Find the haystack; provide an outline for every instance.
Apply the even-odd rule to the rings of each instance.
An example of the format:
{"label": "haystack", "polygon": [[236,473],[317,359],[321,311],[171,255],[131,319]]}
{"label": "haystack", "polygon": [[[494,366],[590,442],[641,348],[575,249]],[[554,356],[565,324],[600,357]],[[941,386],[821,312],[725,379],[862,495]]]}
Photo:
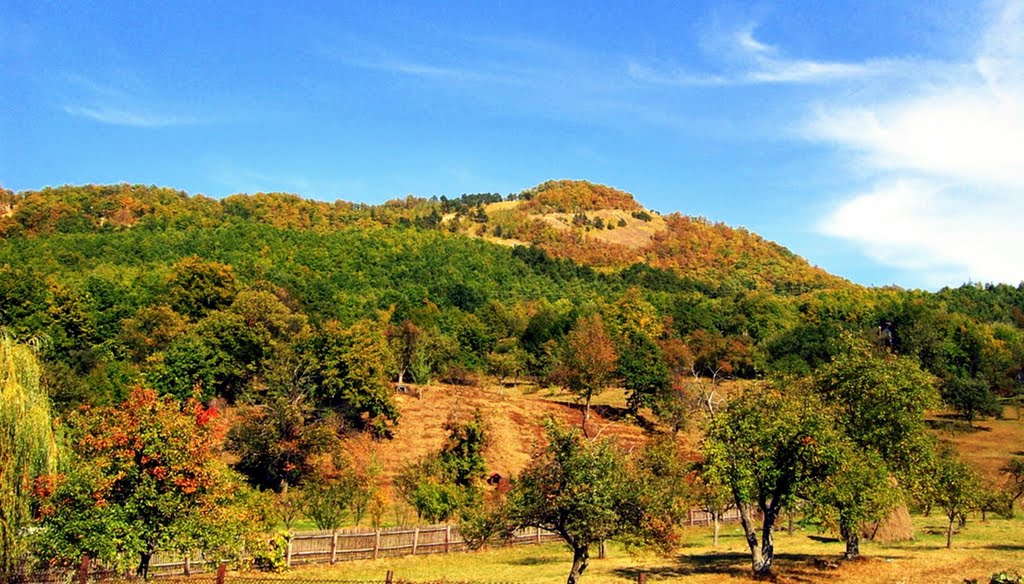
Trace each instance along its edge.
{"label": "haystack", "polygon": [[865,523],[862,527],[861,532],[862,537],[870,540],[884,543],[902,541],[909,541],[914,539],[914,532],[909,510],[904,504],[892,510],[889,516],[878,522]]}

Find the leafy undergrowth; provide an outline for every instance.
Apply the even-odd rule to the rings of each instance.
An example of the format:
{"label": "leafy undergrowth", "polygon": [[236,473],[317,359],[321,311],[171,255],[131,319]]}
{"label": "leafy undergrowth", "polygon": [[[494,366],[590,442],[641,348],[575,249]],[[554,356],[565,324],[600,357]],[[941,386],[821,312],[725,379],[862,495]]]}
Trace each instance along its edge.
{"label": "leafy undergrowth", "polygon": [[[860,583],[869,584],[961,584],[966,578],[986,582],[994,572],[1010,569],[1020,570],[1024,562],[1024,519],[971,521],[955,535],[952,549],[945,549],[942,517],[914,517],[918,537],[912,542],[888,544],[862,543],[863,560],[838,563],[838,568],[825,567],[838,561],[844,546],[836,539],[811,532],[777,533],[776,582],[808,584]],[[285,575],[292,578],[381,579],[387,570],[393,570],[396,578],[418,581],[456,580],[564,583],[571,563],[571,553],[559,544],[498,548],[468,553],[347,562],[332,567],[322,566],[298,568]],[[718,548],[712,547],[709,528],[692,528],[686,536],[684,547],[671,557],[631,555],[615,544],[609,546],[607,559],[593,559],[582,582],[615,584],[636,582],[639,571],[648,573],[648,582],[678,582],[698,584],[749,582],[749,557],[738,525],[724,526]]]}

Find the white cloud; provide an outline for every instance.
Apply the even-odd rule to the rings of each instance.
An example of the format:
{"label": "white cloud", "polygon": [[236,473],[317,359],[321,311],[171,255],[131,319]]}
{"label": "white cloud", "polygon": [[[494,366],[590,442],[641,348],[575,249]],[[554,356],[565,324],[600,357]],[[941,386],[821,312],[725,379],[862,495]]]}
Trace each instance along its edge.
{"label": "white cloud", "polygon": [[869,104],[846,104],[821,107],[808,123],[808,138],[836,144],[842,151],[856,155],[850,160],[860,173],[867,171],[875,185],[866,192],[854,194],[838,205],[820,225],[824,233],[852,241],[877,261],[907,270],[909,278],[932,286],[968,280],[1016,283],[1024,280],[1024,231],[1017,220],[1024,206],[1024,61],[1024,0],[1004,4],[996,10],[968,72],[958,64],[950,64],[941,83],[922,77],[892,96],[883,96]]}
{"label": "white cloud", "polygon": [[821,225],[826,234],[856,242],[869,257],[881,263],[906,270],[915,280],[928,287],[957,284],[963,281],[1003,282],[1016,283],[1024,278],[1024,233],[1019,227],[1021,210],[1020,201],[1001,196],[986,197],[962,191],[958,186],[941,187],[931,180],[893,179],[879,182],[873,190],[858,195],[842,203]]}

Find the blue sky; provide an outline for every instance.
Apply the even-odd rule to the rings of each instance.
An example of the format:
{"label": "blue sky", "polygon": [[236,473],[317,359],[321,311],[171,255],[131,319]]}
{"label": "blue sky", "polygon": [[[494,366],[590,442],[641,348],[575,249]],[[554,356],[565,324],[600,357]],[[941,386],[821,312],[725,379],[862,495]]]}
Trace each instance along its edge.
{"label": "blue sky", "polygon": [[57,2],[0,0],[0,184],[14,191],[61,184],[127,182],[163,185],[217,197],[239,192],[286,191],[324,200],[380,202],[397,196],[519,191],[551,178],[585,179],[628,190],[649,208],[698,215],[755,231],[841,276],[865,284],[931,288],[970,282],[1024,281],[1024,232],[1016,225],[1024,200],[1024,2],[697,2],[236,2]]}

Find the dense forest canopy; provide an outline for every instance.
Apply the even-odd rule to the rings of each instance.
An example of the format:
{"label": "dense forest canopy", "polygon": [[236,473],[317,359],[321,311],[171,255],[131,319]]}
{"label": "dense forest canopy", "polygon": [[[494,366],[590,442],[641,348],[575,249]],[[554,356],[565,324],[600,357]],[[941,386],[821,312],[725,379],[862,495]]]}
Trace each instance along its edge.
{"label": "dense forest canopy", "polygon": [[[415,367],[403,366],[418,383],[467,371],[517,373],[542,378],[552,373],[554,353],[580,316],[602,314],[620,350],[630,343],[654,342],[658,359],[672,361],[666,351],[682,352],[691,370],[751,378],[775,372],[806,373],[825,363],[843,346],[843,334],[854,334],[913,357],[955,392],[958,380],[980,380],[994,395],[1015,396],[1024,359],[1024,286],[970,284],[934,293],[861,287],[825,274],[786,249],[746,231],[675,214],[665,217],[645,212],[629,193],[580,181],[550,181],[516,195],[481,194],[426,199],[407,196],[378,206],[313,201],[286,194],[233,195],[220,201],[165,188],[134,185],[70,186],[17,193],[0,191],[0,325],[16,338],[45,337],[44,373],[57,407],[121,399],[135,383],[144,383],[171,394],[236,399],[264,391],[281,358],[304,359],[308,371],[317,370],[316,338],[331,326],[343,331],[358,325],[382,334],[406,321],[417,327]],[[627,213],[618,229],[658,222],[663,227],[630,253],[641,261],[627,261],[623,246],[593,238],[594,219],[573,223],[554,240],[481,237],[478,232],[504,224],[527,235],[546,210],[555,213]],[[382,352],[378,383],[396,378],[398,369],[387,351]]]}

